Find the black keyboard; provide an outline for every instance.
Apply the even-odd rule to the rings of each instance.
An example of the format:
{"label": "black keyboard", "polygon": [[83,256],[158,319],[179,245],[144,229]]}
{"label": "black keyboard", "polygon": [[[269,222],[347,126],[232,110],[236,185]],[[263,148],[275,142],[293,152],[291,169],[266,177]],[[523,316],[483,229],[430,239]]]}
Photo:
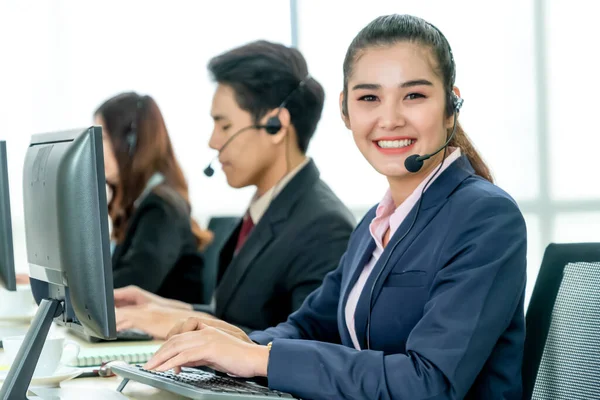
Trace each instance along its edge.
{"label": "black keyboard", "polygon": [[192,386],[196,388],[221,393],[256,396],[256,395],[272,397],[283,397],[290,398],[291,395],[269,389],[247,381],[227,377],[223,377],[209,372],[191,368],[183,368],[181,373],[177,374],[169,371],[165,372],[161,372],[151,371],[143,369],[141,365],[132,366],[145,373],[169,379],[174,381]]}
{"label": "black keyboard", "polygon": [[[140,330],[136,329],[128,329],[117,332],[116,341],[149,341],[154,340],[152,336]],[[71,333],[80,338],[86,341],[91,343],[106,342],[113,342],[111,341],[102,339],[90,336],[86,333],[81,330],[77,329],[69,329],[69,333]]]}
{"label": "black keyboard", "polygon": [[153,337],[141,330],[131,328],[133,329],[128,329],[117,332],[117,340],[138,341],[148,341],[153,340]]}

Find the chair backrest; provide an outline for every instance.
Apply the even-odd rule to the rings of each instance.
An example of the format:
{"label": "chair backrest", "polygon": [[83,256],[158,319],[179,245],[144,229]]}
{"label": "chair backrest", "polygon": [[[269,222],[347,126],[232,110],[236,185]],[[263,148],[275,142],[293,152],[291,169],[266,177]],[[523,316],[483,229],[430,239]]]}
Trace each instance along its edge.
{"label": "chair backrest", "polygon": [[551,244],[547,247],[526,315],[526,336],[523,366],[523,399],[555,400],[566,399],[600,399],[600,243],[579,243],[577,244]]}
{"label": "chair backrest", "polygon": [[216,216],[209,219],[208,229],[213,233],[214,237],[213,241],[203,252],[204,261],[203,282],[203,303],[210,304],[212,297],[215,287],[218,268],[220,251],[229,237],[240,221],[240,217],[226,216]]}

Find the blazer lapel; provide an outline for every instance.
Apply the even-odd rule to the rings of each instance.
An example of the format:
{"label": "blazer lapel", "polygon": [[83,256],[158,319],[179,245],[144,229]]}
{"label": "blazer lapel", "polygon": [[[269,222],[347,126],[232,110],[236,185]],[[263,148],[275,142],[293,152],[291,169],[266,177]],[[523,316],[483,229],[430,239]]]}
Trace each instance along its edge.
{"label": "blazer lapel", "polygon": [[[355,327],[358,339],[362,349],[367,348],[366,334],[369,309],[375,304],[387,277],[412,243],[419,235],[435,216],[445,203],[447,199],[462,182],[474,173],[472,168],[466,157],[462,156],[453,163],[436,179],[428,190],[424,193],[420,210],[414,225],[408,234],[402,239],[412,224],[417,208],[416,204],[396,231],[379,259],[375,265],[367,281],[359,299],[355,316]],[[369,302],[371,290],[377,278],[370,304]]]}
{"label": "blazer lapel", "polygon": [[[263,218],[259,222],[254,228],[237,254],[233,256],[230,263],[226,268],[219,283],[216,293],[216,305],[217,315],[220,315],[227,306],[232,296],[245,275],[248,268],[251,264],[271,241],[273,236],[271,227],[268,221]],[[236,231],[239,236],[239,230]],[[234,241],[237,242],[237,236]]]}
{"label": "blazer lapel", "polygon": [[[258,223],[253,229],[237,254],[233,256],[229,265],[222,265],[224,272],[216,290],[216,316],[222,316],[224,312],[243,279],[249,268],[255,267],[255,261],[268,246],[287,219],[295,204],[306,188],[316,183],[319,178],[319,172],[312,160],[305,167],[301,169],[274,199]],[[239,233],[239,226],[224,248],[229,254],[233,254]],[[223,257],[221,261],[226,261],[228,257]],[[251,284],[260,284],[254,282]]]}
{"label": "blazer lapel", "polygon": [[338,315],[340,324],[339,331],[343,334],[342,341],[344,343],[351,343],[345,315],[345,310],[349,295],[352,289],[356,283],[362,271],[369,261],[376,246],[375,242],[371,236],[369,230],[370,222],[365,224],[360,236],[362,238],[358,246],[355,251],[351,251],[348,255],[353,255],[346,261],[351,263],[350,270],[350,279],[344,283],[341,292],[342,300],[339,304]]}
{"label": "blazer lapel", "polygon": [[237,242],[241,228],[242,223],[242,219],[240,218],[235,228],[232,232],[227,240],[221,249],[219,255],[219,261],[216,284],[218,287],[228,267],[231,263],[234,255]]}

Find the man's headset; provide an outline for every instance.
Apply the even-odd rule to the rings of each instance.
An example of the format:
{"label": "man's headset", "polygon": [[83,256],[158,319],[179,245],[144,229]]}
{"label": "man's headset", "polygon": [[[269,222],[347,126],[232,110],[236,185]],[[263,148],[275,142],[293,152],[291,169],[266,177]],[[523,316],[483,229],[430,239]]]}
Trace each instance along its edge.
{"label": "man's headset", "polygon": [[219,150],[219,154],[212,160],[204,170],[204,174],[208,177],[214,176],[214,169],[212,168],[212,164],[225,149],[237,136],[243,132],[254,129],[264,129],[268,134],[273,135],[277,134],[282,128],[282,124],[279,118],[282,109],[286,107],[287,104],[294,94],[300,90],[312,76],[308,75],[304,78],[303,78],[295,89],[291,91],[278,107],[278,111],[276,115],[268,119],[264,125],[252,125],[242,128],[232,135]]}

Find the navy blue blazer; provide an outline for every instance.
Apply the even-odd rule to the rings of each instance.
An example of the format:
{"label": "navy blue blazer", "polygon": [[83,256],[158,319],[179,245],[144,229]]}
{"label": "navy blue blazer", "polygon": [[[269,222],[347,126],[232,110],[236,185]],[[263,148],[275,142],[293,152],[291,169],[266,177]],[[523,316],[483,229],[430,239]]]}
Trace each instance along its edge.
{"label": "navy blue blazer", "polygon": [[[475,175],[467,158],[463,156],[450,165],[433,183],[423,196],[420,212],[413,228],[393,252],[374,289],[371,319],[371,350],[354,350],[346,324],[344,311],[349,293],[371,257],[375,244],[369,232],[369,225],[375,214],[376,207],[370,210],[352,234],[347,250],[336,270],[327,275],[323,283],[286,322],[265,331],[252,333],[251,338],[261,344],[273,342],[268,365],[269,387],[309,399],[400,399],[404,400],[479,399],[521,399],[521,366],[525,335],[524,312],[524,297],[526,278],[526,227],[522,215],[513,199],[499,188]],[[415,207],[396,231],[373,270],[359,299],[355,316],[355,329],[362,349],[367,349],[366,338],[369,293],[374,281],[395,243],[405,234],[414,217]]]}

